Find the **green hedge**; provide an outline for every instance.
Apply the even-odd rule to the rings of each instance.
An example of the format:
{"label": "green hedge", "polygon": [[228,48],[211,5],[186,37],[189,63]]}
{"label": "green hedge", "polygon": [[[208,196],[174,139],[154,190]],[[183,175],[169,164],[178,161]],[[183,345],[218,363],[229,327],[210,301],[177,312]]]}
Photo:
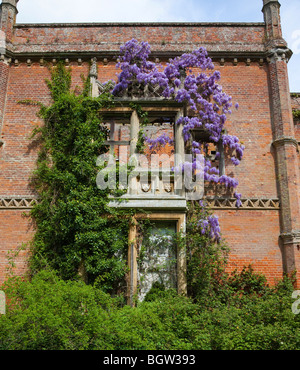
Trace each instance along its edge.
{"label": "green hedge", "polygon": [[19,278],[10,279],[2,288],[7,294],[7,314],[0,317],[0,350],[7,350],[96,350],[265,350],[285,350],[298,349],[300,345],[300,318],[291,311],[292,299],[291,295],[293,288],[290,282],[281,282],[274,289],[266,288],[263,294],[251,294],[245,295],[233,294],[231,299],[224,302],[215,300],[211,307],[184,297],[178,296],[173,290],[158,294],[150,301],[141,303],[135,308],[122,305],[119,298],[113,298],[97,288],[80,282],[63,281],[50,271],[41,271],[30,281],[23,281]]}

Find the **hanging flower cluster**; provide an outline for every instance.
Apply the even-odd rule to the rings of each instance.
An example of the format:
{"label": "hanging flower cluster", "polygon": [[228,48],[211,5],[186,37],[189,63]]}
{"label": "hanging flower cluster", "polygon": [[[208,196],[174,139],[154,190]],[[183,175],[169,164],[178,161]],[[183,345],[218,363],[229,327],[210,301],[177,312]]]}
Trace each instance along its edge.
{"label": "hanging flower cluster", "polygon": [[153,139],[145,135],[143,136],[144,140],[149,146],[150,151],[152,151],[161,146],[163,147],[168,144],[172,145],[174,144],[174,140],[171,138],[165,133],[164,133],[157,138]]}
{"label": "hanging flower cluster", "polygon": [[[148,60],[150,53],[150,45],[146,42],[142,42],[132,39],[124,44],[120,50],[120,61],[118,66],[121,70],[116,84],[112,92],[114,96],[119,96],[133,84],[137,83],[143,86],[158,86],[161,96],[167,99],[171,99],[187,106],[189,114],[178,119],[176,125],[183,125],[183,132],[185,144],[189,143],[194,154],[204,154],[207,147],[207,142],[220,143],[232,153],[231,160],[234,165],[238,165],[243,156],[244,147],[236,136],[225,134],[224,129],[227,115],[231,114],[232,98],[222,91],[222,87],[218,83],[221,77],[219,71],[215,71],[212,61],[208,56],[206,49],[202,47],[190,53],[186,53],[169,61],[164,68]],[[220,176],[218,169],[213,166],[209,158],[205,158],[204,180],[218,184],[222,184],[229,188],[235,189],[238,185],[238,180],[224,174]],[[218,221],[214,217],[199,222],[203,231],[210,225],[210,231],[218,240]],[[165,134],[155,139],[145,138],[152,148],[171,142]],[[201,128],[208,135],[208,140],[204,142],[193,139],[193,130]],[[235,192],[234,195],[237,200],[237,208],[241,205],[241,195]],[[238,103],[234,106],[238,110]],[[217,153],[217,159],[221,153]]]}

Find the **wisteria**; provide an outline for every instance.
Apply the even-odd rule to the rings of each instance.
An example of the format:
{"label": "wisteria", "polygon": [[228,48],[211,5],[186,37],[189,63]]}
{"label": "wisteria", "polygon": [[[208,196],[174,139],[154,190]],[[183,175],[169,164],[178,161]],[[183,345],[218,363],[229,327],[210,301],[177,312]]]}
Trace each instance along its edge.
{"label": "wisteria", "polygon": [[199,202],[200,209],[202,209],[202,217],[198,222],[198,226],[202,235],[207,235],[213,240],[217,242],[219,242],[221,238],[221,230],[220,228],[218,216],[212,215],[207,211],[206,204],[201,199]]}
{"label": "wisteria", "polygon": [[171,138],[165,133],[163,133],[163,134],[156,138],[152,139],[144,134],[144,137],[143,135],[144,140],[149,146],[150,151],[152,151],[161,146],[163,147],[167,144],[173,145],[174,144],[174,140]]}
{"label": "wisteria", "polygon": [[[232,163],[236,166],[240,163],[245,149],[238,137],[226,134],[224,128],[227,116],[231,114],[232,98],[224,92],[219,84],[221,77],[220,72],[215,70],[214,65],[205,48],[200,48],[190,53],[186,53],[169,61],[164,68],[148,60],[151,51],[148,43],[132,39],[124,44],[120,50],[120,61],[118,66],[121,70],[116,84],[112,92],[114,96],[122,96],[123,92],[133,84],[157,86],[162,97],[176,101],[186,106],[188,114],[178,119],[175,125],[183,125],[183,134],[185,143],[191,147],[193,154],[205,154],[208,142],[217,145],[221,143],[226,151],[230,153]],[[204,180],[217,184],[221,184],[228,188],[235,189],[238,185],[238,180],[225,174],[220,175],[218,168],[214,167],[210,159],[205,155]],[[199,221],[200,232],[207,233],[213,238],[218,239],[220,233],[218,219],[213,215]],[[150,145],[150,149],[154,149],[159,145],[163,146],[173,141],[165,134],[154,139],[145,137],[145,141]],[[193,133],[195,129],[199,129],[206,133],[205,139],[195,140]],[[237,207],[241,206],[241,194],[234,192]],[[235,109],[240,108],[236,102]],[[221,156],[217,151],[216,158]]]}
{"label": "wisteria", "polygon": [[208,234],[211,239],[214,240],[219,241],[221,237],[221,231],[218,217],[214,215],[209,215],[207,218],[199,220],[198,225],[199,228],[200,226],[201,234],[204,235]]}
{"label": "wisteria", "polygon": [[231,161],[236,165],[239,165],[241,158],[242,160],[244,150],[245,148],[240,142],[238,137],[229,135],[223,135],[222,138],[222,142],[224,146],[226,146],[232,150],[234,150],[236,154],[235,155],[231,157]]}

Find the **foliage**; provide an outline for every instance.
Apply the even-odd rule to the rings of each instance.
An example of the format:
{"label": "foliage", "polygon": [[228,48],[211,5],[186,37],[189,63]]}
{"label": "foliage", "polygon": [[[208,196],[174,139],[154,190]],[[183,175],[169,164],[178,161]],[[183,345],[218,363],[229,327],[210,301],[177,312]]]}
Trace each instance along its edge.
{"label": "foliage", "polygon": [[44,350],[65,349],[71,350],[85,349],[92,345],[99,336],[106,335],[107,330],[103,324],[109,317],[109,312],[113,305],[111,298],[100,290],[80,282],[65,281],[59,278],[54,272],[44,270],[35,275],[30,282],[23,281],[19,278],[10,279],[4,288],[9,302],[9,314],[0,318],[0,349]]}
{"label": "foliage", "polygon": [[78,272],[86,282],[92,283],[96,281],[106,290],[112,292],[125,287],[124,278],[126,270],[126,251],[128,224],[126,217],[108,206],[108,191],[98,189],[96,185],[96,177],[99,169],[96,165],[97,157],[102,153],[108,151],[103,142],[107,137],[107,130],[102,124],[99,109],[111,105],[111,99],[110,94],[104,94],[98,99],[92,99],[84,93],[76,94],[70,91],[70,72],[60,63],[52,71],[52,80],[47,82],[54,102],[48,107],[43,106],[39,114],[44,122],[43,126],[35,130],[34,134],[40,142],[41,146],[36,169],[32,179],[32,185],[38,194],[40,201],[32,210],[32,216],[37,227],[32,246],[31,268],[32,274],[46,266],[56,269],[64,279],[78,278]]}
{"label": "foliage", "polygon": [[296,119],[300,119],[300,110],[293,110],[293,117]]}
{"label": "foliage", "polygon": [[[197,202],[192,202],[187,215],[187,228],[185,242],[187,250],[187,274],[188,292],[189,296],[198,301],[202,301],[203,304],[212,304],[216,293],[220,296],[222,291],[227,292],[223,289],[227,276],[225,272],[229,250],[220,237],[219,231],[212,227],[208,223],[204,224],[207,219],[214,217],[207,207],[203,207]],[[214,238],[218,243],[212,241]]]}
{"label": "foliage", "polygon": [[[202,139],[198,141],[192,140],[192,130],[196,128],[203,128],[208,134],[209,140],[216,143],[222,141],[223,145],[233,152],[232,158],[233,164],[238,165],[243,156],[244,147],[236,136],[225,134],[224,129],[227,114],[231,114],[232,98],[222,91],[222,87],[217,83],[220,79],[220,71],[214,71],[214,66],[205,49],[201,48],[171,60],[164,69],[149,61],[150,45],[146,42],[139,42],[133,39],[123,45],[120,50],[121,54],[119,66],[122,70],[118,77],[118,81],[111,94],[117,96],[122,95],[123,91],[137,82],[142,86],[149,84],[153,86],[158,85],[160,89],[160,95],[165,98],[170,98],[177,102],[185,104],[189,109],[190,115],[179,118],[176,124],[182,124],[185,143],[190,143],[194,154],[205,153],[206,142]],[[220,176],[212,168],[211,162],[207,157],[204,172],[205,180],[224,184],[229,187],[235,188],[239,182],[226,175]],[[160,142],[160,137],[155,140]],[[196,69],[200,72],[195,74]]]}
{"label": "foliage", "polygon": [[[9,279],[3,288],[9,301],[7,315],[0,316],[0,350],[7,350],[137,350],[291,350],[298,349],[300,344],[300,317],[292,313],[291,307],[292,301],[291,297],[293,286],[289,280],[283,280],[274,287],[266,289],[264,293],[245,295],[244,299],[228,302],[221,300],[218,305],[208,307],[199,302],[178,295],[172,291],[159,294],[133,308],[128,306],[119,305],[118,301],[94,286],[86,285],[82,282],[64,281],[51,271],[41,271],[30,281],[23,281],[19,278]],[[239,284],[244,279],[242,274],[239,278]],[[251,276],[255,279],[252,271]]]}
{"label": "foliage", "polygon": [[[108,191],[96,188],[97,165],[96,158],[107,150],[104,144],[108,133],[100,121],[99,110],[112,104],[110,93],[106,92],[96,99],[88,97],[89,86],[86,82],[82,93],[70,93],[70,72],[60,62],[54,70],[48,84],[53,102],[49,107],[41,105],[40,114],[45,123],[33,133],[42,145],[32,183],[41,200],[31,212],[37,229],[32,245],[30,280],[12,277],[0,288],[6,292],[8,306],[6,315],[0,316],[0,349],[5,350],[83,350],[204,350],[259,350],[298,349],[300,344],[299,317],[291,311],[293,285],[289,279],[283,279],[274,287],[269,287],[264,276],[255,272],[250,265],[241,271],[226,272],[228,249],[222,241],[218,220],[203,202],[191,202],[188,217],[186,236],[177,235],[176,248],[186,247],[187,265],[188,298],[178,295],[174,289],[167,289],[163,282],[155,282],[143,301],[134,307],[125,306],[121,294],[125,288],[126,258],[129,224],[127,215],[108,207]],[[205,69],[212,71],[213,66],[204,48],[171,61],[163,71],[147,59],[150,52],[149,44],[132,41],[121,47],[122,58],[121,73],[113,94],[119,95],[136,77],[142,85],[149,82],[160,85],[162,95],[190,105],[199,115],[195,117],[184,117],[180,123],[185,127],[186,141],[190,140],[190,130],[203,125],[214,142],[222,140],[224,145],[237,153],[231,158],[236,165],[243,155],[243,148],[237,137],[224,135],[223,128],[232,101],[216,83],[220,77],[218,73],[204,74]],[[218,177],[206,159],[206,179],[236,188],[236,179]],[[194,154],[205,150],[205,143],[190,142]],[[168,138],[160,137],[156,142],[163,146]],[[195,67],[203,71],[196,77],[191,70]],[[139,138],[141,151],[144,144],[142,131]],[[136,107],[140,116],[147,121],[147,116]],[[241,195],[236,193],[237,202]]]}
{"label": "foliage", "polygon": [[[121,70],[116,84],[112,91],[113,96],[121,96],[127,90],[143,89],[147,86],[158,87],[160,96],[166,99],[171,99],[186,106],[188,113],[177,120],[176,125],[182,125],[185,144],[194,156],[192,163],[192,172],[202,171],[204,181],[224,185],[225,188],[235,190],[238,185],[238,180],[226,174],[221,174],[218,168],[213,165],[208,154],[209,143],[222,144],[226,152],[230,154],[232,163],[237,167],[243,157],[245,147],[242,144],[237,136],[227,134],[225,130],[227,115],[231,114],[232,98],[223,91],[219,83],[221,77],[219,71],[214,70],[214,66],[205,48],[202,47],[190,53],[186,53],[169,61],[165,67],[149,61],[151,50],[150,45],[146,42],[142,42],[132,39],[121,46],[119,66]],[[150,145],[150,151],[159,146],[164,146],[173,141],[166,134],[162,135],[154,139],[145,136],[144,141]],[[220,227],[216,218],[201,219],[212,227]],[[234,190],[233,195],[237,200],[236,206],[241,207],[241,194]],[[193,137],[193,130],[201,130],[206,134],[200,138]],[[187,169],[184,160],[181,168],[176,169],[180,171]],[[199,159],[199,155],[204,156],[204,166]],[[139,150],[143,150],[143,143],[139,143]],[[217,151],[216,158],[220,157],[219,151]],[[234,105],[238,110],[238,102]]]}

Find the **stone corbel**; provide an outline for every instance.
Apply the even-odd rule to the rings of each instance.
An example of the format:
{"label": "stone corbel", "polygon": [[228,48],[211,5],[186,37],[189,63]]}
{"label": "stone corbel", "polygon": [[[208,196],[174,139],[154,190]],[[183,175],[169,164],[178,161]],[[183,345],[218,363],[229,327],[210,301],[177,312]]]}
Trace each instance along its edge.
{"label": "stone corbel", "polygon": [[0,62],[4,63],[8,65],[11,63],[12,59],[3,54],[1,54],[0,57]]}
{"label": "stone corbel", "polygon": [[292,50],[286,47],[276,47],[278,48],[273,48],[267,52],[267,60],[269,63],[273,63],[279,61],[284,61],[287,63],[291,57],[293,53]]}
{"label": "stone corbel", "polygon": [[282,240],[284,245],[291,244],[296,244],[300,246],[300,231],[292,231],[294,232],[286,233],[282,233],[280,236],[280,237]]}
{"label": "stone corbel", "polygon": [[293,137],[284,136],[279,138],[274,141],[273,141],[272,145],[276,148],[286,144],[291,144],[295,146],[298,150],[298,144],[297,140]]}

